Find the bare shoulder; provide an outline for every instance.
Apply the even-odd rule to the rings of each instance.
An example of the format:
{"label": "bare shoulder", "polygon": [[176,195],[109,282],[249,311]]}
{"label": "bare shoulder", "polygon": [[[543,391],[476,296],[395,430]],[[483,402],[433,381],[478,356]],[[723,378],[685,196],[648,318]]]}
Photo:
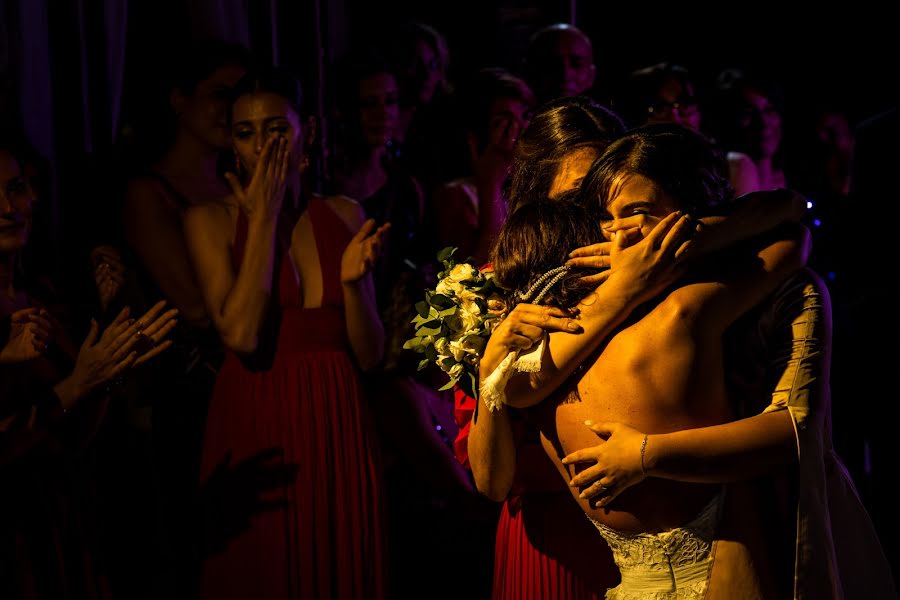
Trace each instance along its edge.
{"label": "bare shoulder", "polygon": [[234,212],[237,208],[234,203],[229,201],[231,197],[225,200],[194,205],[186,209],[184,215],[185,228],[211,227],[217,230],[222,229],[226,230],[229,228],[234,216]]}
{"label": "bare shoulder", "polygon": [[328,196],[323,198],[326,203],[345,223],[350,230],[356,232],[365,220],[365,213],[360,203],[350,197],[342,195],[337,195],[333,196]]}

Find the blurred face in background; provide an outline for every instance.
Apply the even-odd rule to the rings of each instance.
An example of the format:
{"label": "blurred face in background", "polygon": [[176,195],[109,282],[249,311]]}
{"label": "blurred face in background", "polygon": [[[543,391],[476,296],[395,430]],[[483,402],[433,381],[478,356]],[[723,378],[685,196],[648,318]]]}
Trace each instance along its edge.
{"label": "blurred face in background", "polygon": [[300,116],[287,99],[277,94],[265,92],[241,95],[235,102],[232,108],[232,130],[233,147],[242,168],[246,174],[252,174],[268,139],[274,137],[285,137],[291,150],[291,169],[296,170],[302,158],[303,149],[300,143],[302,133]]}
{"label": "blurred face in background", "polygon": [[689,83],[683,82],[676,77],[667,77],[658,90],[656,99],[649,114],[648,123],[676,123],[690,128],[696,131],[700,131],[701,121],[701,113],[694,94],[693,86]]}
{"label": "blurred face in background", "polygon": [[11,153],[5,150],[0,150],[0,254],[12,254],[22,249],[28,241],[32,223],[32,212],[34,197],[31,189],[21,171],[19,163]]}
{"label": "blurred face in background", "polygon": [[531,106],[520,99],[508,97],[498,97],[493,100],[490,109],[486,145],[495,150],[499,151],[511,160],[516,141],[521,133],[528,125],[530,116]]}
{"label": "blurred face in background", "polygon": [[413,43],[399,72],[406,105],[425,105],[429,104],[438,88],[442,84],[445,75],[441,57],[436,49],[425,40],[417,39]]}
{"label": "blurred face in background", "polygon": [[761,91],[753,88],[745,88],[742,93],[742,104],[738,107],[737,118],[737,124],[741,133],[742,142],[747,153],[754,159],[771,158],[777,151],[781,143],[782,131],[781,113],[768,96]]}
{"label": "blurred face in background", "polygon": [[360,124],[365,143],[369,148],[384,146],[394,139],[397,132],[399,113],[399,94],[398,87],[395,77],[389,73],[379,73],[359,80],[359,100]]}
{"label": "blurred face in background", "polygon": [[178,119],[178,127],[184,129],[210,147],[219,150],[228,149],[231,143],[231,133],[228,121],[228,109],[229,95],[233,87],[245,73],[245,68],[236,65],[219,67],[206,78],[200,81],[190,93],[175,89],[172,95],[172,104]]}
{"label": "blurred face in background", "polygon": [[542,42],[535,52],[534,63],[529,68],[537,93],[546,100],[558,97],[580,95],[589,90],[594,85],[595,73],[592,44],[582,33],[572,30],[562,30]]}

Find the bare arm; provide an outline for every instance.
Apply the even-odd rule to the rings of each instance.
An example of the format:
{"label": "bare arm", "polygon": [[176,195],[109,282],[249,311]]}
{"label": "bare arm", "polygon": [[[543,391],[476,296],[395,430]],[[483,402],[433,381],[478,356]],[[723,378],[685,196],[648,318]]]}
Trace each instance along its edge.
{"label": "bare arm", "polygon": [[383,324],[378,313],[375,297],[375,290],[371,270],[380,253],[384,238],[389,228],[389,223],[376,228],[374,220],[366,220],[361,206],[354,201],[344,198],[336,201],[342,205],[340,210],[356,232],[343,254],[341,272],[346,326],[351,347],[359,365],[364,370],[372,369],[380,362],[384,352],[385,336]]}
{"label": "bare arm", "polygon": [[225,205],[208,205],[191,208],[185,215],[185,227],[190,251],[200,282],[208,312],[225,345],[235,352],[250,353],[257,349],[259,332],[263,323],[271,294],[276,242],[277,224],[285,190],[284,185],[289,152],[285,141],[272,137],[266,144],[250,184],[245,191],[232,175],[229,179],[240,210],[247,214],[248,226],[246,243],[240,265],[234,268],[231,257],[232,221]]}
{"label": "bare arm", "polygon": [[509,409],[504,407],[494,413],[482,405],[477,408],[478,413],[477,418],[473,418],[468,439],[469,462],[477,489],[488,498],[498,502],[503,501],[507,496],[514,480],[517,457],[517,453],[510,420]]}
{"label": "bare arm", "polygon": [[785,223],[799,223],[805,213],[807,199],[802,195],[787,188],[777,190],[753,192],[737,198],[733,204],[733,209],[729,215],[706,217],[701,220],[701,227],[690,248],[691,255],[702,256],[765,233]]}
{"label": "bare arm", "polygon": [[[505,407],[493,413],[482,405],[477,407],[471,423],[467,440],[467,448],[470,467],[478,490],[492,500],[501,501],[506,498],[513,483],[517,459],[517,453],[508,411]],[[582,326],[566,311],[556,307],[519,304],[501,322],[492,333],[493,352],[504,354],[495,358],[482,359],[482,364],[493,364],[500,361],[510,350],[527,349],[542,339],[545,331],[580,331]],[[489,374],[483,371],[480,375],[482,379]]]}
{"label": "bare arm", "polygon": [[623,491],[650,476],[694,483],[721,483],[766,475],[797,461],[797,442],[793,420],[787,409],[761,414],[724,424],[660,434],[647,435],[621,423],[601,423],[588,425],[605,443],[573,452],[563,459],[563,464],[588,464],[569,483],[574,487],[583,488],[582,496],[589,499],[598,498],[597,506],[605,506]]}
{"label": "bare arm", "polygon": [[183,319],[193,325],[204,326],[209,322],[201,291],[193,268],[185,239],[180,211],[168,201],[158,184],[147,179],[137,179],[129,184],[124,206],[124,226],[126,238],[163,294],[179,311]]}
{"label": "bare arm", "polygon": [[[676,280],[683,271],[682,263],[674,256],[690,234],[692,223],[675,212],[663,219],[648,236],[636,244],[628,246],[624,232],[618,232],[611,253],[613,267],[607,280],[579,305],[579,322],[584,332],[578,335],[559,332],[550,333],[541,368],[538,373],[519,373],[512,376],[506,390],[507,401],[513,406],[524,407],[537,404],[561,385],[616,329],[638,305],[658,294]],[[488,363],[482,358],[481,372],[490,372],[499,364]],[[486,348],[485,357],[496,357],[500,352],[488,352]]]}
{"label": "bare arm", "polygon": [[[690,221],[680,221],[674,226],[673,213],[646,235],[648,241],[663,224],[672,228],[673,239],[665,250],[660,237],[651,242],[641,242],[623,251],[618,249],[619,267],[626,269],[617,277],[613,268],[607,282],[598,287],[594,304],[580,307],[585,333],[578,336],[551,334],[542,369],[538,374],[512,376],[506,393],[519,407],[535,404],[553,392],[614,330],[636,306],[672,282],[682,267],[681,261],[711,253],[733,243],[751,238],[784,223],[798,222],[805,209],[805,198],[789,190],[749,194],[738,201],[732,214],[727,217],[709,217],[694,240],[684,243]],[[731,317],[741,314],[761,299],[757,285],[764,280],[769,282],[766,290],[771,291],[776,283],[804,264],[808,256],[808,235],[797,229],[791,235],[804,249],[798,252],[799,246],[773,248],[768,267],[758,272],[764,279],[747,280],[744,286],[735,289],[733,297],[740,304],[730,307],[739,311]],[[577,266],[609,267],[611,256],[592,255],[588,247],[587,252],[574,252],[570,263]],[[645,226],[644,216],[620,221],[621,226],[609,232]],[[493,370],[501,359],[492,358],[494,363],[486,365]],[[609,290],[610,283],[621,286],[618,290]],[[658,278],[658,282],[648,285],[652,276]],[[743,295],[737,290],[749,290],[751,295]],[[695,308],[699,306],[691,302],[684,305]],[[627,282],[628,277],[637,277],[635,282]],[[656,235],[668,233],[664,228]],[[727,301],[718,304],[728,308]]]}

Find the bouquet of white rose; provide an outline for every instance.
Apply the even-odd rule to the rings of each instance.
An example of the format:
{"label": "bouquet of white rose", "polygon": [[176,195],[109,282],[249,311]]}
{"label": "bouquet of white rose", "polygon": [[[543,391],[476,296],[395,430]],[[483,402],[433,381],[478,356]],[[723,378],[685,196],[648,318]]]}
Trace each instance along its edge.
{"label": "bouquet of white rose", "polygon": [[415,326],[415,336],[405,342],[403,347],[426,356],[417,365],[420,371],[430,363],[434,363],[449,376],[449,382],[440,390],[447,390],[456,385],[472,397],[478,398],[477,376],[479,360],[494,328],[501,319],[504,306],[491,272],[483,272],[469,263],[457,263],[453,257],[456,249],[447,247],[437,254],[437,258],[445,267],[438,275],[438,283],[434,290],[425,290],[425,300],[415,304],[417,315],[412,321]]}

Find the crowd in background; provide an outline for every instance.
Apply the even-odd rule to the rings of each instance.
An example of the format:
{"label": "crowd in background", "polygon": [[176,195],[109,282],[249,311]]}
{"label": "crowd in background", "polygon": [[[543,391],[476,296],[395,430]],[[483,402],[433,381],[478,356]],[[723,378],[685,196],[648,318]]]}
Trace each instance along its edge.
{"label": "crowd in background", "polygon": [[[377,588],[388,598],[490,596],[498,505],[479,495],[454,443],[458,432],[453,393],[437,369],[417,370],[418,357],[401,348],[412,333],[413,306],[435,282],[437,252],[448,245],[480,265],[488,261],[496,234],[509,213],[509,173],[520,136],[540,107],[571,97],[606,108],[624,131],[648,123],[676,123],[702,133],[715,143],[737,194],[788,187],[808,198],[805,220],[814,238],[810,265],[826,282],[832,295],[835,337],[832,379],[835,446],[847,463],[891,558],[896,559],[896,519],[889,507],[891,368],[891,341],[897,325],[889,299],[890,232],[878,219],[893,162],[887,132],[897,125],[856,124],[840,110],[820,108],[786,122],[781,86],[766,75],[730,67],[709,80],[693,77],[691,66],[662,62],[636,70],[623,81],[599,81],[591,39],[576,27],[558,23],[533,32],[521,62],[450,75],[451,50],[440,31],[424,23],[408,23],[340,59],[325,90],[272,65],[243,46],[212,40],[185,47],[172,64],[158,65],[158,96],[131,112],[94,192],[102,197],[64,237],[83,243],[69,249],[47,234],[44,210],[56,169],[29,142],[20,123],[0,133],[0,474],[0,598],[192,598],[232,584],[224,574],[280,568],[249,547],[234,554],[235,541],[255,531],[256,543],[293,531],[298,542],[287,551],[315,557],[285,590],[246,580],[247,589],[311,597],[348,597]],[[307,109],[308,97],[326,98],[320,119]],[[284,504],[303,507],[284,516]]]}

